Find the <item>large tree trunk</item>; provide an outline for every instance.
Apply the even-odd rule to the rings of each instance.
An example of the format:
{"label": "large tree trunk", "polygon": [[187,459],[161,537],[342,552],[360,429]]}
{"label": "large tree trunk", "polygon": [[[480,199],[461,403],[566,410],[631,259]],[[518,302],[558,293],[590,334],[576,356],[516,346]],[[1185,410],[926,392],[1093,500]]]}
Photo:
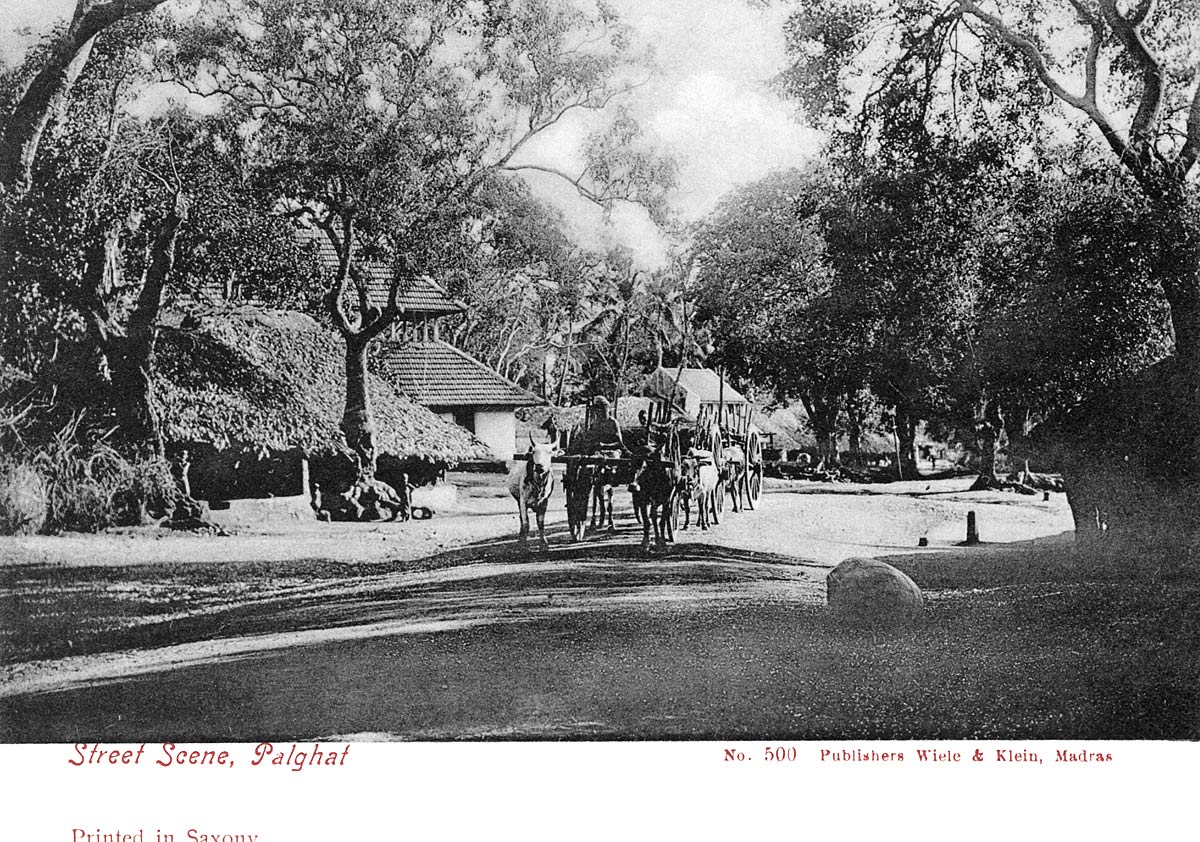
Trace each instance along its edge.
{"label": "large tree trunk", "polygon": [[142,455],[164,456],[165,451],[162,428],[151,376],[153,364],[155,338],[153,334],[133,337],[117,337],[111,340],[105,352],[121,438],[128,451]]}
{"label": "large tree trunk", "polygon": [[895,429],[897,441],[898,473],[899,478],[903,480],[917,479],[919,475],[915,449],[915,439],[917,420],[906,406],[898,404],[895,408]]}
{"label": "large tree trunk", "polygon": [[826,470],[840,466],[840,456],[837,437],[837,420],[839,409],[836,402],[828,401],[815,397],[802,397],[802,402],[807,412],[815,434],[820,462]]}
{"label": "large tree trunk", "polygon": [[108,310],[105,297],[119,281],[119,228],[110,228],[88,256],[83,275],[82,305],[92,331],[92,336],[106,364],[111,391],[111,400],[116,412],[120,439],[127,449],[135,453],[162,456],[165,451],[162,429],[153,387],[152,375],[158,322],[166,287],[173,269],[178,234],[188,215],[186,198],[177,194],[174,206],[166,215],[151,246],[149,265],[136,304],[126,323],[120,326]]}
{"label": "large tree trunk", "polygon": [[997,483],[999,479],[996,466],[998,452],[1002,444],[1003,418],[997,401],[981,398],[976,407],[975,420],[975,438],[979,461],[980,482],[989,485]]}
{"label": "large tree trunk", "polygon": [[1161,237],[1156,272],[1160,278],[1169,306],[1175,342],[1175,354],[1189,385],[1190,394],[1179,396],[1190,409],[1188,417],[1192,427],[1188,432],[1193,456],[1190,467],[1192,474],[1200,474],[1200,231],[1193,220],[1181,187],[1169,193],[1157,203],[1154,214]]}
{"label": "large tree trunk", "polygon": [[359,334],[345,335],[346,390],[344,414],[341,425],[347,444],[356,455],[360,480],[373,479],[376,468],[375,429],[373,425],[368,385],[367,354],[370,338]]}
{"label": "large tree trunk", "polygon": [[164,219],[154,241],[144,283],[124,338],[115,342],[109,353],[109,363],[119,407],[119,418],[132,440],[146,441],[156,455],[164,454],[164,442],[151,379],[158,328],[157,324],[167,284],[174,266],[176,241],[180,230],[189,215],[186,198],[180,194],[175,197],[175,205]]}
{"label": "large tree trunk", "polygon": [[377,456],[368,382],[367,352],[372,340],[394,322],[397,314],[396,298],[400,277],[393,278],[387,306],[382,312],[374,310],[361,292],[362,284],[357,280],[359,312],[353,321],[345,312],[342,302],[351,279],[356,273],[352,258],[355,240],[354,218],[352,210],[345,209],[329,217],[316,219],[339,256],[338,271],[326,292],[325,303],[332,321],[345,340],[345,399],[341,429],[348,447],[355,454],[358,478],[351,488],[362,488],[372,486],[377,465]]}
{"label": "large tree trunk", "polygon": [[862,467],[863,463],[861,440],[862,431],[865,423],[865,414],[861,394],[857,391],[852,391],[847,397],[847,420],[848,444],[852,459],[856,467]]}
{"label": "large tree trunk", "polygon": [[45,63],[18,100],[0,131],[0,188],[23,194],[31,187],[33,165],[41,138],[49,122],[61,106],[85,66],[97,34],[123,19],[156,8],[166,0],[78,0],[72,19],[66,30],[49,46]]}

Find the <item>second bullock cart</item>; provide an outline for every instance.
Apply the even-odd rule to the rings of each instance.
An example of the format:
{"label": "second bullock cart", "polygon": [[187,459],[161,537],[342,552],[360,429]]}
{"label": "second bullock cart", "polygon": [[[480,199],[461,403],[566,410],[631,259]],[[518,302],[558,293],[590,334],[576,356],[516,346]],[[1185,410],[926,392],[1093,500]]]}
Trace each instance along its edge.
{"label": "second bullock cart", "polygon": [[726,383],[723,373],[704,369],[659,369],[647,379],[641,393],[651,401],[650,424],[674,424],[679,429],[683,447],[710,454],[717,468],[721,492],[718,496],[719,510],[723,510],[725,493],[729,493],[735,512],[744,504],[753,510],[761,497],[764,472],[762,435],[752,422],[752,404]]}

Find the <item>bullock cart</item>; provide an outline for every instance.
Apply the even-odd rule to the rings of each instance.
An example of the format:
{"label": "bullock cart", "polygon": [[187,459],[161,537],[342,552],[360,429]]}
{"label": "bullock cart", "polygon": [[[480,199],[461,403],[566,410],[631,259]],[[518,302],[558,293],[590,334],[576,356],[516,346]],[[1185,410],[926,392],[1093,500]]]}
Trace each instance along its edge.
{"label": "bullock cart", "polygon": [[[592,401],[596,410],[584,425],[571,431],[565,452],[557,450],[551,462],[565,466],[563,477],[569,530],[573,540],[582,540],[589,529],[613,528],[613,495],[618,486],[628,486],[632,495],[635,515],[643,527],[643,546],[649,546],[651,530],[659,544],[674,540],[680,512],[680,503],[676,491],[682,472],[682,453],[680,432],[676,423],[659,424],[646,422],[643,426],[621,430],[607,412],[607,402],[603,398]],[[529,461],[530,452],[513,456],[517,461]]]}
{"label": "bullock cart", "polygon": [[[614,452],[594,454],[561,454],[553,457],[552,463],[565,465],[564,484],[569,530],[573,540],[582,540],[588,529],[588,506],[592,505],[592,527],[612,526],[611,494],[628,476],[636,517],[643,526],[643,544],[648,546],[651,528],[659,544],[674,540],[680,512],[680,501],[675,491],[682,472],[682,461],[678,435],[674,430],[662,435],[668,440],[662,453],[618,455]],[[516,453],[513,460],[527,463],[531,458],[530,453]]]}
{"label": "bullock cart", "polygon": [[[695,415],[686,412],[670,379],[659,380],[659,389],[645,388],[641,397],[650,399],[636,426],[623,428],[610,414],[608,401],[599,396],[591,401],[584,423],[572,429],[551,461],[563,465],[569,530],[573,540],[582,540],[589,528],[613,528],[612,497],[617,486],[627,485],[632,493],[635,514],[643,527],[643,546],[649,546],[651,530],[659,545],[674,540],[683,507],[680,491],[685,470],[710,459],[719,477],[710,519],[717,524],[727,493],[736,512],[744,505],[753,510],[761,498],[764,470],[762,435],[750,421],[750,405],[744,400],[725,403],[723,374],[718,399],[701,405]],[[528,454],[514,454],[517,460],[529,459]]]}

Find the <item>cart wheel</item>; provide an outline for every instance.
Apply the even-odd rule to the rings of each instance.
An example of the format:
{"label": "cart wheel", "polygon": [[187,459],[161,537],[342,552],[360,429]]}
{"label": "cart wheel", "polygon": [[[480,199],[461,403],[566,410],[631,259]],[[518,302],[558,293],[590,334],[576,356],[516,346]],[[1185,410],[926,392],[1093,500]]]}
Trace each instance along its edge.
{"label": "cart wheel", "polygon": [[748,437],[746,452],[747,464],[747,470],[745,475],[747,484],[747,497],[749,508],[754,511],[761,496],[764,469],[762,455],[761,442],[756,431],[752,431]]}
{"label": "cart wheel", "polygon": [[[673,465],[673,471],[672,476],[678,478],[681,474],[682,467],[681,444],[678,432],[673,430],[666,452]],[[669,517],[667,519],[666,539],[673,543],[675,539],[675,532],[678,525],[681,503],[678,493],[671,496]]]}
{"label": "cart wheel", "polygon": [[749,508],[754,511],[761,495],[763,472],[763,466],[760,464],[751,467],[747,480],[748,482],[748,492],[747,497]]}

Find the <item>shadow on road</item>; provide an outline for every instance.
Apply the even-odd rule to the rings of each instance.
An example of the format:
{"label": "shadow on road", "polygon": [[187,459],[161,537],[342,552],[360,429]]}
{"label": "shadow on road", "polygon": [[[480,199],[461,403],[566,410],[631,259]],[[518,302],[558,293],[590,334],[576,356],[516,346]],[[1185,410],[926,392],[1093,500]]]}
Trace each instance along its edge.
{"label": "shadow on road", "polygon": [[[286,592],[271,591],[271,573],[211,564],[217,587],[191,587],[210,603],[174,618],[93,633],[94,655],[8,664],[0,691],[0,740],[12,742],[311,739],[1042,739],[1193,738],[1195,728],[1195,583],[1123,582],[1068,555],[1062,541],[963,549],[893,559],[913,572],[934,598],[926,623],[911,632],[881,637],[838,626],[822,607],[824,566],[688,543],[651,557],[615,538],[582,545],[554,545],[549,552],[525,552],[510,542],[494,542],[433,557],[423,565],[319,566],[320,579],[298,566]],[[77,593],[84,583],[73,582],[62,593]]]}
{"label": "shadow on road", "polygon": [[413,562],[340,564],[315,559],[273,564],[216,562],[205,564],[70,568],[25,566],[0,573],[0,603],[3,607],[4,664],[137,649],[148,649],[207,640],[404,621],[449,621],[482,615],[507,601],[509,609],[539,605],[546,600],[576,600],[581,611],[589,600],[667,588],[716,588],[756,582],[803,580],[813,585],[823,579],[823,566],[782,556],[738,551],[709,545],[679,543],[648,554],[617,533],[579,544],[555,543],[546,551],[511,540],[482,541]]}

